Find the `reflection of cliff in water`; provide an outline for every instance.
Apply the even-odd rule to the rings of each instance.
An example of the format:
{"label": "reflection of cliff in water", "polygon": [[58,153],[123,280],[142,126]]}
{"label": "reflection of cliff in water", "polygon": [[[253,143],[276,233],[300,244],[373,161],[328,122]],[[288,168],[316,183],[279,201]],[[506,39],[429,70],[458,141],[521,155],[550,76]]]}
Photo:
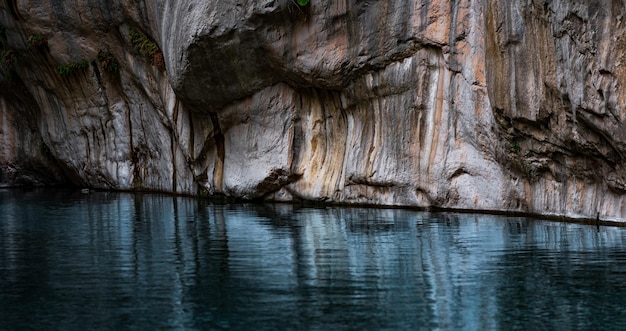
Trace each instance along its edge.
{"label": "reflection of cliff in water", "polygon": [[[584,260],[602,261],[604,254],[609,254],[606,259],[620,258],[619,250],[625,243],[620,232],[606,231],[597,232],[591,228],[575,224],[544,222],[522,218],[505,218],[497,216],[423,213],[401,210],[347,209],[340,208],[302,209],[290,206],[262,206],[255,210],[263,219],[260,223],[279,228],[290,228],[294,245],[298,280],[309,285],[314,297],[329,297],[346,291],[346,285],[350,283],[351,297],[358,297],[359,291],[371,291],[378,288],[386,297],[379,302],[395,301],[392,305],[416,305],[408,309],[427,321],[435,318],[438,326],[459,327],[458,321],[474,321],[481,330],[520,325],[526,328],[535,324],[524,324],[525,316],[517,316],[517,323],[512,323],[509,311],[502,315],[500,310],[527,305],[526,310],[521,309],[517,312],[521,314],[536,305],[538,313],[549,311],[558,304],[574,306],[573,298],[577,297],[575,285],[556,279],[565,275],[586,283],[584,278],[600,280],[604,289],[614,285],[595,275],[607,266],[584,271],[588,266]],[[577,328],[594,311],[580,312],[577,319],[567,324]],[[555,319],[543,327],[559,328],[560,319]],[[343,302],[343,306],[358,309],[358,304]],[[567,314],[576,313],[570,310],[557,317],[567,320]],[[378,307],[393,315],[394,309]],[[560,299],[546,297],[545,293],[552,293]],[[357,284],[367,285],[360,289]],[[386,291],[396,286],[395,291]],[[470,282],[478,286],[467,286]]]}
{"label": "reflection of cliff in water", "polygon": [[[45,316],[61,313],[68,298],[59,294],[70,290],[80,280],[83,305],[89,308],[95,301],[104,306],[114,306],[133,323],[142,324],[133,316],[143,316],[147,319],[166,316],[171,325],[194,325],[202,320],[216,327],[246,327],[263,322],[269,312],[285,329],[324,320],[326,326],[343,325],[345,316],[359,316],[351,323],[355,328],[406,327],[493,329],[513,327],[528,328],[527,318],[520,314],[537,313],[545,328],[586,328],[588,320],[606,321],[613,309],[600,314],[602,307],[579,302],[581,297],[604,302],[608,307],[622,307],[621,298],[626,289],[617,281],[626,271],[626,266],[613,262],[626,260],[621,248],[626,244],[620,230],[603,228],[598,233],[593,227],[495,216],[427,213],[397,209],[333,208],[306,208],[290,205],[207,205],[207,201],[167,196],[113,193],[69,194],[51,195],[47,192],[18,193],[0,190],[0,213],[7,216],[0,224],[1,288],[17,287],[24,282],[36,287],[23,289],[20,298],[35,305],[44,292],[55,304],[40,306],[33,313]],[[25,304],[12,296],[0,303],[0,318],[5,318],[6,307]],[[593,296],[608,292],[614,293],[609,300]],[[144,302],[156,299],[156,305],[145,307]],[[565,317],[574,315],[568,324],[560,324]]]}

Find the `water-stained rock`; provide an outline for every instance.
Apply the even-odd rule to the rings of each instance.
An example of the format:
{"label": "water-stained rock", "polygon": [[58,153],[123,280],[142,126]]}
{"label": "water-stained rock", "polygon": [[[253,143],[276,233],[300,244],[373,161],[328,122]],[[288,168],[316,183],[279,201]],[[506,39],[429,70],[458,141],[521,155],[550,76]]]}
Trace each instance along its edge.
{"label": "water-stained rock", "polygon": [[104,189],[136,189],[272,200],[310,200],[334,202],[532,212],[579,217],[626,219],[624,162],[626,135],[623,125],[625,100],[624,89],[624,7],[620,1],[590,3],[571,0],[469,0],[397,1],[317,0],[302,8],[292,0],[178,1],[26,1],[0,1],[0,131],[0,181],[2,185],[70,183]]}

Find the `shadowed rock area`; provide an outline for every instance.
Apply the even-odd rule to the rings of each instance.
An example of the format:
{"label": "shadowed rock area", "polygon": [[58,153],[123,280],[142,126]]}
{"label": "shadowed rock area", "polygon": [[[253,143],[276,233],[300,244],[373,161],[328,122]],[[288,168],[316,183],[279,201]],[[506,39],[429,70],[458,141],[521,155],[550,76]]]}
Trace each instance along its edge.
{"label": "shadowed rock area", "polygon": [[313,0],[303,8],[291,0],[178,1],[0,0],[0,186],[70,184],[103,189],[146,190],[278,201],[305,200],[366,204],[527,212],[566,216],[626,220],[625,109],[624,77],[626,7],[621,1],[529,0],[451,0],[447,1]]}

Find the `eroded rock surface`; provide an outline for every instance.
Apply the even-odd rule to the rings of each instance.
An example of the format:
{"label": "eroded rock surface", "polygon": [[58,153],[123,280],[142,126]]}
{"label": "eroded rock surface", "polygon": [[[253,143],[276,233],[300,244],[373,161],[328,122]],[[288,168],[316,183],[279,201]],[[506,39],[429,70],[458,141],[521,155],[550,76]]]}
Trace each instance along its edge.
{"label": "eroded rock surface", "polygon": [[[0,74],[0,181],[3,185],[68,183],[106,189],[135,189],[287,201],[297,199],[335,202],[529,212],[580,217],[626,220],[624,205],[626,194],[624,107],[625,18],[626,8],[620,1],[592,2],[569,0],[450,0],[446,1],[316,0],[303,9],[290,0],[178,1],[12,1],[0,2],[0,51],[4,54]],[[74,63],[87,64],[64,75],[58,72]],[[33,43],[33,37],[44,37],[45,45]],[[146,56],[150,44],[159,48]],[[133,33],[145,36],[139,44]],[[113,58],[120,70],[112,70]]]}

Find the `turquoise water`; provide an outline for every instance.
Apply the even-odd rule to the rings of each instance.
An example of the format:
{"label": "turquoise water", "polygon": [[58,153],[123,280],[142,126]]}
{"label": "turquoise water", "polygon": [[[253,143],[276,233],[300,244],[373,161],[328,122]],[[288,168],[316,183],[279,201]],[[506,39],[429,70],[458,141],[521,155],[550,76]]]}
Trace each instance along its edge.
{"label": "turquoise water", "polygon": [[626,229],[551,222],[527,218],[358,208],[305,208],[289,205],[265,205],[245,204],[213,205],[205,200],[146,194],[0,190],[0,330],[86,330],[105,329],[128,330],[232,330],[429,330],[433,329],[474,330],[525,330],[626,329]]}

